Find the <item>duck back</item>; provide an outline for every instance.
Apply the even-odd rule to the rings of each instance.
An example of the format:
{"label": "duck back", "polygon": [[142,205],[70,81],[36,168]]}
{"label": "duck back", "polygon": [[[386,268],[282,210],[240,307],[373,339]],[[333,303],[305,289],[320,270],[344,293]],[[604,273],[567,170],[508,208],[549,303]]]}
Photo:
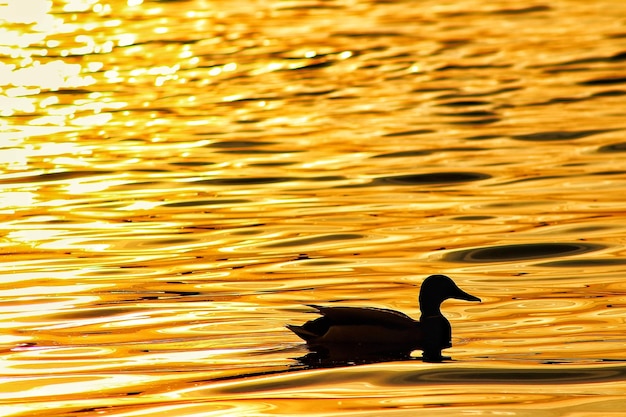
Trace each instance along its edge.
{"label": "duck back", "polygon": [[405,314],[394,310],[368,307],[327,307],[315,305],[309,305],[317,310],[322,316],[327,318],[332,323],[336,325],[357,325],[362,324],[377,325],[389,327],[401,327],[399,328],[411,327],[418,322]]}

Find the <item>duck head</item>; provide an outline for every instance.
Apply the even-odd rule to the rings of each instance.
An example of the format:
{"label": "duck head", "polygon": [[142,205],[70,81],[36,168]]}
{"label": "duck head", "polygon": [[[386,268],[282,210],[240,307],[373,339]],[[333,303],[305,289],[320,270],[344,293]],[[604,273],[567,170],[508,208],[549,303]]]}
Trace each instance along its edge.
{"label": "duck head", "polygon": [[420,291],[419,298],[420,309],[423,315],[428,316],[441,314],[440,309],[441,303],[446,300],[451,298],[469,301],[482,301],[477,297],[472,295],[460,289],[448,276],[442,275],[431,275],[423,281]]}

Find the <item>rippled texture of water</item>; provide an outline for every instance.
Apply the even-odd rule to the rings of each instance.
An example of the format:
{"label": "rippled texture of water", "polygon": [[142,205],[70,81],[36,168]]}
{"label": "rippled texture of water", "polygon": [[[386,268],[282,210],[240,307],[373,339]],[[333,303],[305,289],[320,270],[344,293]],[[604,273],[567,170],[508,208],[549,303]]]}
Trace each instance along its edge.
{"label": "rippled texture of water", "polygon": [[[612,0],[504,1],[271,1],[11,0],[0,5],[0,189],[2,268],[0,279],[0,406],[4,416],[259,416],[479,415],[551,416],[620,414],[625,409],[626,225],[626,106],[626,3]],[[447,302],[443,308],[453,327],[452,363],[428,364],[413,360],[317,368],[305,362],[306,348],[284,325],[312,319],[307,303],[371,306],[397,309],[418,318],[418,284],[431,273],[446,273],[484,303]]]}

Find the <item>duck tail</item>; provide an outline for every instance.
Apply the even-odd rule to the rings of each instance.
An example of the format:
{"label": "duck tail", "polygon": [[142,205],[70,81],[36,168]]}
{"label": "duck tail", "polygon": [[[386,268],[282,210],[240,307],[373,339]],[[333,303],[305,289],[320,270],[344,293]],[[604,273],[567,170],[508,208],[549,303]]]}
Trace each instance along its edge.
{"label": "duck tail", "polygon": [[319,336],[305,329],[301,326],[291,325],[287,325],[285,326],[303,340],[308,341],[317,337]]}

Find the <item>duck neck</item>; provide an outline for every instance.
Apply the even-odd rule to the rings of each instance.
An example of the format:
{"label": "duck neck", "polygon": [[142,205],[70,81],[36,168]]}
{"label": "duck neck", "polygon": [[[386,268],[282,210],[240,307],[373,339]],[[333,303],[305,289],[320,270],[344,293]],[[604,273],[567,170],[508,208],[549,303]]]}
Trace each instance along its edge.
{"label": "duck neck", "polygon": [[420,304],[420,308],[422,317],[424,318],[436,316],[442,316],[440,308],[441,302],[431,302],[425,301]]}

